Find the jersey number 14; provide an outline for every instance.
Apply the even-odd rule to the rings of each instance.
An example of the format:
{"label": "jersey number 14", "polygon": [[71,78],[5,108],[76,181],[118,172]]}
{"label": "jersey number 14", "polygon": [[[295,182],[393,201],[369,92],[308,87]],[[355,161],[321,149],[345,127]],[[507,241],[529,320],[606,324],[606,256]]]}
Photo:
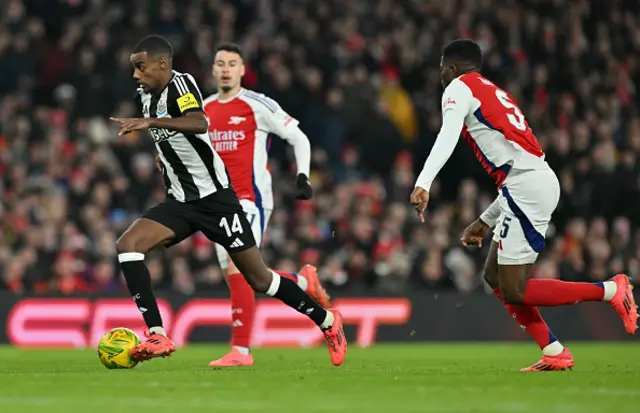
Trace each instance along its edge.
{"label": "jersey number 14", "polygon": [[231,226],[230,226],[226,216],[221,218],[219,226],[225,230],[227,237],[231,237],[234,233],[241,234],[243,233],[243,229],[238,215],[237,213],[233,215]]}
{"label": "jersey number 14", "polygon": [[513,114],[511,113],[507,113],[507,118],[512,125],[517,129],[522,131],[526,131],[527,127],[523,113],[519,109],[510,99],[506,92],[502,90],[498,89],[496,91],[496,96],[500,102],[505,108],[513,110]]}

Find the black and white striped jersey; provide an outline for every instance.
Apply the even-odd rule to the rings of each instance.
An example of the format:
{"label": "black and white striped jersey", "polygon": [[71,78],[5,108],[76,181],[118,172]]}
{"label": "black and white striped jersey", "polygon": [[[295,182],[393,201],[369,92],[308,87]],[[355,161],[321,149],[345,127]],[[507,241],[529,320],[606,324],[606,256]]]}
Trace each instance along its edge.
{"label": "black and white striped jersey", "polygon": [[[223,162],[212,146],[208,133],[190,135],[164,129],[150,128],[149,130],[164,166],[164,181],[168,195],[180,202],[188,202],[200,199],[210,195],[220,189],[230,187],[230,181]],[[169,84],[157,95],[150,93],[145,93],[141,88],[137,90],[136,101],[139,109],[145,118],[173,118],[180,117],[191,111],[203,111],[201,93],[193,77],[189,74],[174,71]]]}

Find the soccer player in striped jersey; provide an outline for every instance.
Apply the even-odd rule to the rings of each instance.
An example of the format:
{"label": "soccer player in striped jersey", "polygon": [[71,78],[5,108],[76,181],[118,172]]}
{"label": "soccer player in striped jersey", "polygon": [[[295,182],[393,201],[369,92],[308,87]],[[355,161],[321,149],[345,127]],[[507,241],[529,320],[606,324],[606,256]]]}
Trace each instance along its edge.
{"label": "soccer player in striped jersey", "polygon": [[533,264],[545,246],[545,233],[560,196],[560,187],[557,177],[544,159],[544,153],[520,109],[509,94],[481,75],[482,53],[479,45],[470,40],[457,40],[444,47],[441,63],[441,77],[445,90],[442,97],[443,120],[441,129],[410,198],[421,220],[429,200],[429,189],[436,176],[453,152],[460,135],[464,137],[487,172],[497,183],[498,197],[483,214],[463,232],[461,239],[462,245],[480,245],[493,226],[493,239],[485,266],[485,279],[513,317],[538,344],[543,354],[542,359],[523,371],[546,371],[571,369],[574,365],[574,359],[568,348],[564,348],[543,320],[537,307],[561,306],[590,301],[608,301],[622,320],[627,333],[635,334],[638,315],[628,276],[620,274],[605,282],[592,283],[580,282],[576,283],[547,279],[532,279]]}
{"label": "soccer player in striped jersey", "polygon": [[308,316],[324,332],[333,365],[341,365],[346,355],[347,345],[339,312],[335,310],[326,310],[290,279],[282,277],[268,269],[263,262],[249,223],[230,181],[224,164],[213,148],[207,132],[208,120],[204,113],[200,91],[192,76],[174,71],[172,67],[173,51],[168,42],[159,36],[148,36],[134,48],[130,58],[134,71],[133,78],[141,85],[135,98],[143,118],[127,119],[111,118],[120,125],[120,135],[147,129],[155,143],[162,167],[167,194],[166,200],[148,210],[126,230],[117,242],[118,257],[129,290],[148,327],[148,339],[132,351],[132,356],[139,361],[170,355],[175,349],[174,343],[167,337],[151,285],[149,272],[144,262],[145,254],[158,245],[169,247],[200,231],[212,241],[224,247],[252,289],[279,299],[287,305]]}
{"label": "soccer player in striped jersey", "polygon": [[[251,224],[256,242],[259,248],[273,208],[272,180],[268,168],[268,148],[271,134],[277,135],[292,145],[297,165],[297,199],[306,200],[312,198],[312,188],[308,180],[311,154],[309,140],[298,126],[298,121],[291,117],[274,101],[261,94],[242,88],[241,80],[245,70],[241,48],[238,44],[227,43],[217,47],[212,72],[217,84],[218,92],[204,100],[204,109],[209,119],[209,133],[214,149],[223,160],[244,211]],[[255,295],[223,247],[216,244],[216,252],[230,290],[232,310],[232,350],[221,358],[210,363],[213,367],[244,366],[253,365],[254,361],[249,349],[255,310]],[[297,273],[274,271],[281,276],[292,279],[326,309],[330,306],[329,297],[319,282],[315,266],[306,265]]]}

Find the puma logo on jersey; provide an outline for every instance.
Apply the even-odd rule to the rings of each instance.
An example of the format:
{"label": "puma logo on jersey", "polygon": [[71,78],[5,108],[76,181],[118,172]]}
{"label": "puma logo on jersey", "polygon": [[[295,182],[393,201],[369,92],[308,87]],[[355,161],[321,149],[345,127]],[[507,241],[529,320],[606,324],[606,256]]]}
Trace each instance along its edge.
{"label": "puma logo on jersey", "polygon": [[244,117],[235,116],[231,116],[229,122],[229,124],[233,125],[237,125],[246,120],[246,118]]}

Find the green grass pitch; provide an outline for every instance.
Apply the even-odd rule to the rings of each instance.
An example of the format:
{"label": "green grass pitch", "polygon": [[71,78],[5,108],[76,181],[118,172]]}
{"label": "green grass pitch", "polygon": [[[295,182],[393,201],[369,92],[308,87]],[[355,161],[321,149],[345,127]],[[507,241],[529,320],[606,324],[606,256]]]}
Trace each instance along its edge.
{"label": "green grass pitch", "polygon": [[438,344],[382,345],[366,349],[351,348],[345,365],[337,369],[331,366],[326,349],[267,349],[255,351],[256,365],[251,368],[216,370],[207,367],[209,360],[224,353],[225,346],[193,346],[177,351],[172,358],[154,360],[139,365],[133,370],[107,370],[100,365],[95,350],[20,350],[0,346],[0,411],[10,413],[41,412],[128,412],[143,411],[156,413],[193,412],[224,413],[234,412],[285,413],[345,412],[349,413],[464,412],[542,412],[547,413],[632,412],[640,410],[640,346],[636,344],[600,344],[576,343],[571,347],[577,364],[573,372],[521,373],[518,369],[535,361],[540,353],[534,344]]}

